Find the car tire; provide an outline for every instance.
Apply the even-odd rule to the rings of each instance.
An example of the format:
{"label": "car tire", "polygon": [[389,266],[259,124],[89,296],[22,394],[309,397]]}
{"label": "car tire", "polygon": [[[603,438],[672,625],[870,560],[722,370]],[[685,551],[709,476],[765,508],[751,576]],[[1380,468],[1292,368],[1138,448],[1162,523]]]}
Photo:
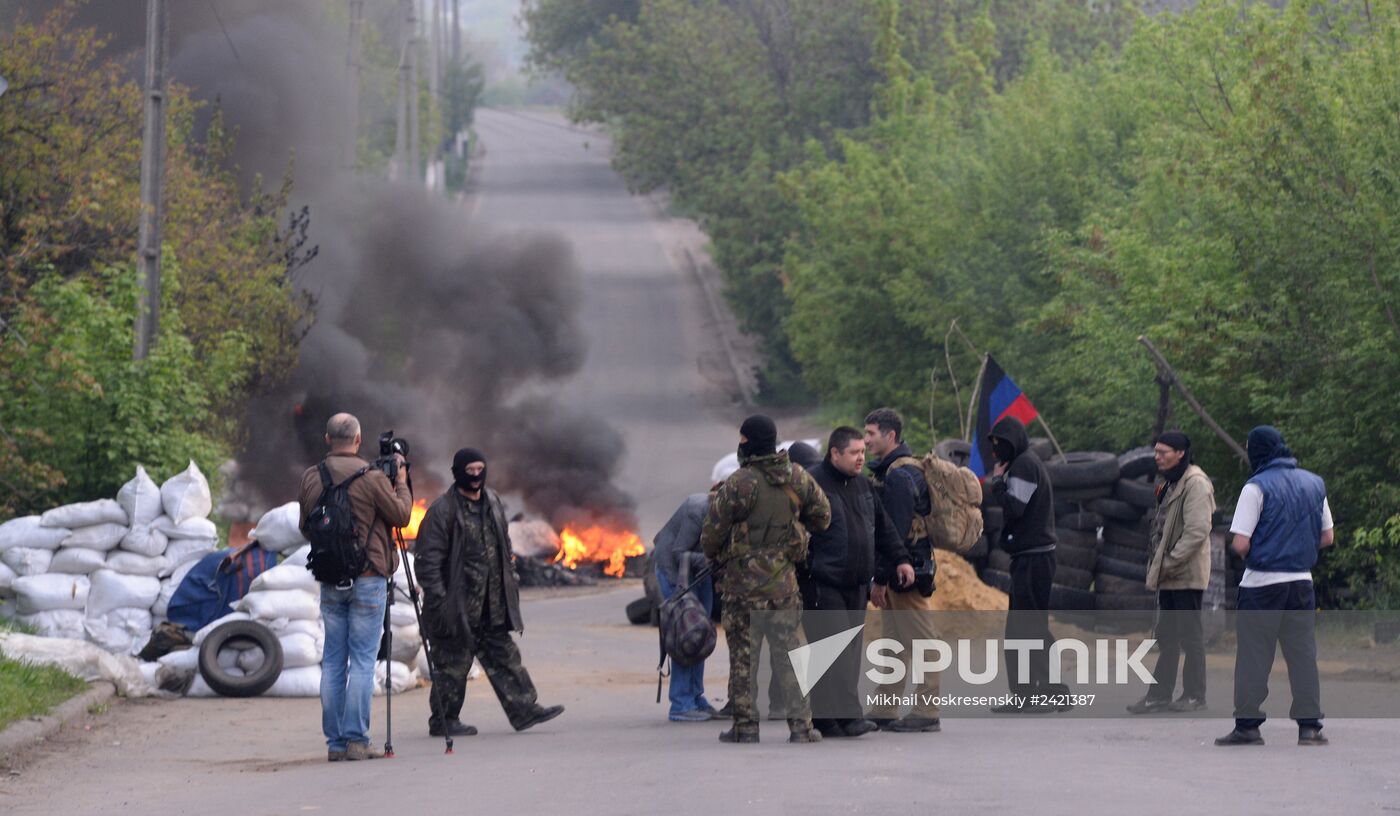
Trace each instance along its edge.
{"label": "car tire", "polygon": [[1120,547],[1151,551],[1150,536],[1138,529],[1114,523],[1106,523],[1103,532],[1104,542]]}
{"label": "car tire", "polygon": [[1106,521],[1110,520],[1130,524],[1136,523],[1143,515],[1144,511],[1121,500],[1106,497],[1089,501],[1086,505],[1086,510],[1092,513],[1100,515]]}
{"label": "car tire", "polygon": [[1055,552],[1057,566],[1067,567],[1092,572],[1098,559],[1098,552],[1096,548],[1079,546],[1061,541],[1057,546]]}
{"label": "car tire", "polygon": [[1114,484],[1119,478],[1119,469],[1117,455],[1105,452],[1069,452],[1063,458],[1058,456],[1046,463],[1052,485],[1061,498],[1068,498],[1061,494],[1065,491],[1086,488],[1091,488]]}
{"label": "car tire", "polygon": [[649,597],[644,596],[626,604],[626,615],[629,622],[634,625],[646,625],[650,623],[654,605]]}
{"label": "car tire", "polygon": [[1147,565],[1110,558],[1100,557],[1095,567],[1095,573],[1135,582],[1139,588],[1143,587],[1147,571]]}
{"label": "car tire", "polygon": [[1118,456],[1120,478],[1127,479],[1135,479],[1155,476],[1157,472],[1153,447],[1147,446],[1132,449]]}
{"label": "car tire", "polygon": [[[280,641],[270,629],[255,620],[236,620],[218,626],[207,634],[201,644],[198,657],[198,668],[208,687],[221,696],[239,698],[259,696],[272,687],[282,672],[284,657]],[[262,650],[265,659],[254,671],[243,676],[235,676],[226,672],[218,663],[219,654],[226,646],[239,641],[250,641]]]}
{"label": "car tire", "polygon": [[1057,564],[1052,584],[1073,589],[1088,591],[1092,585],[1095,577],[1093,572],[1068,566],[1063,564]]}
{"label": "car tire", "polygon": [[1056,522],[1057,527],[1064,528],[1074,531],[1093,534],[1104,524],[1105,520],[1103,516],[1097,513],[1082,512],[1074,512],[1058,516]]}
{"label": "car tire", "polygon": [[[934,454],[940,458],[953,463],[959,467],[967,467],[970,459],[972,447],[970,443],[957,439],[946,439],[937,443],[933,449]],[[991,464],[984,462],[984,466]],[[990,471],[990,467],[986,468]]]}
{"label": "car tire", "polygon": [[1153,510],[1156,506],[1156,488],[1154,482],[1129,479],[1121,479],[1116,484],[1113,493],[1114,497],[1144,511]]}

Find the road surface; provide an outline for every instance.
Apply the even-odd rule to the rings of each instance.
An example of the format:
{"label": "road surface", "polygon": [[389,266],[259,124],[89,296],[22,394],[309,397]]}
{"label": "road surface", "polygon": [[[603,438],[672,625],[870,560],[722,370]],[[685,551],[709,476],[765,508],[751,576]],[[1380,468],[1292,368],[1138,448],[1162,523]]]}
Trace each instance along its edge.
{"label": "road surface", "polygon": [[[626,625],[621,608],[641,592],[637,581],[576,593],[526,592],[522,649],[545,704],[565,703],[566,715],[524,735],[513,733],[485,683],[472,683],[464,718],[482,729],[449,756],[426,734],[427,690],[416,690],[394,701],[396,760],[327,765],[316,700],[196,700],[124,702],[16,762],[0,782],[0,812],[7,814],[188,814],[203,816],[315,813],[703,814],[954,813],[1298,813],[1400,812],[1400,724],[1389,720],[1329,721],[1330,748],[1298,749],[1289,722],[1268,723],[1264,748],[1223,750],[1209,744],[1230,725],[1223,717],[1159,720],[947,719],[943,734],[888,735],[810,745],[785,745],[782,723],[766,723],[759,746],[729,746],[716,742],[720,724],[671,724],[655,701],[655,630]],[[606,140],[544,114],[482,111],[477,124],[487,151],[472,216],[502,228],[552,229],[571,240],[590,286],[583,306],[592,337],[589,363],[565,393],[618,422],[629,442],[621,483],[638,497],[644,532],[654,530],[682,494],[703,486],[712,460],[733,448],[735,423],[743,411],[729,401],[702,299],[667,245],[673,237],[646,201],[630,197],[607,165]],[[708,665],[707,685],[716,703],[723,700],[727,658],[722,644]],[[374,737],[384,735],[384,700],[374,711]],[[1227,709],[1224,691],[1209,700],[1217,713]]]}

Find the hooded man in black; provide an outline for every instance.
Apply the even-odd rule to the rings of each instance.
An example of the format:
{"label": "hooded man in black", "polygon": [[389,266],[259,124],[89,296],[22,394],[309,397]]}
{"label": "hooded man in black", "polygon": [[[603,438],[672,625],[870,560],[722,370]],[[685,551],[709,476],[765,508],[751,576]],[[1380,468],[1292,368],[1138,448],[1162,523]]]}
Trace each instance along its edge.
{"label": "hooded man in black", "polygon": [[[862,473],[865,446],[859,430],[839,426],[830,436],[825,459],[809,471],[828,498],[832,513],[831,525],[811,535],[808,560],[799,577],[804,610],[824,613],[804,618],[810,642],[844,631],[862,624],[878,550],[880,562],[897,566],[897,582],[903,587],[915,580],[909,554],[869,480]],[[876,729],[876,724],[862,717],[863,708],[855,692],[860,668],[859,639],[853,640],[813,690],[813,725],[826,737],[857,737]]]}
{"label": "hooded man in black", "polygon": [[1056,567],[1054,552],[1057,542],[1054,524],[1054,500],[1048,472],[1040,458],[1029,451],[1029,438],[1023,423],[1007,415],[993,426],[988,440],[997,463],[987,484],[992,501],[1003,508],[1005,518],[1001,546],[1011,557],[1011,594],[1005,634],[1006,640],[1023,639],[1039,640],[1043,646],[1028,653],[1029,677],[1023,683],[1019,677],[1019,656],[1017,650],[1008,648],[1005,653],[1010,691],[1022,701],[992,709],[999,713],[1045,711],[1054,708],[1031,705],[1030,695],[1064,693],[1063,685],[1049,685],[1049,649],[1054,639],[1047,626],[1051,587]]}

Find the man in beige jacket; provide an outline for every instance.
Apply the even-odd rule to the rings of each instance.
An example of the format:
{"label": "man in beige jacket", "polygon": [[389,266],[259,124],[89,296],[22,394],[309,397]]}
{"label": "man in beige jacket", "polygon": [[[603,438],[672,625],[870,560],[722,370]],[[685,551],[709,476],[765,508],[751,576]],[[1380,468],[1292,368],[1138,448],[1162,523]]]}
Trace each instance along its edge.
{"label": "man in beige jacket", "polygon": [[[1132,714],[1145,714],[1163,711],[1197,711],[1205,708],[1205,654],[1201,614],[1203,597],[1211,572],[1210,535],[1215,502],[1212,483],[1202,469],[1192,463],[1190,440],[1178,430],[1161,434],[1154,446],[1155,461],[1160,475],[1156,490],[1158,507],[1149,533],[1154,552],[1146,574],[1146,587],[1158,591],[1159,620],[1156,628],[1159,656],[1153,673],[1155,682],[1144,698],[1126,708]],[[1182,696],[1172,700],[1180,660],[1184,652]]]}

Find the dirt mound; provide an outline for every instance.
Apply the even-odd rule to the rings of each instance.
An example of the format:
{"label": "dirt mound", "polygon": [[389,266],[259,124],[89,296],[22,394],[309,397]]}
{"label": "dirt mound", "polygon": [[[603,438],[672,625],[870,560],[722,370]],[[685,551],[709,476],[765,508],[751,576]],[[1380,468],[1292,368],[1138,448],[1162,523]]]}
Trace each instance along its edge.
{"label": "dirt mound", "polygon": [[937,567],[936,590],[932,598],[934,609],[944,611],[985,610],[1007,610],[1009,599],[1005,593],[987,585],[980,580],[971,564],[961,556],[945,550],[934,550]]}

